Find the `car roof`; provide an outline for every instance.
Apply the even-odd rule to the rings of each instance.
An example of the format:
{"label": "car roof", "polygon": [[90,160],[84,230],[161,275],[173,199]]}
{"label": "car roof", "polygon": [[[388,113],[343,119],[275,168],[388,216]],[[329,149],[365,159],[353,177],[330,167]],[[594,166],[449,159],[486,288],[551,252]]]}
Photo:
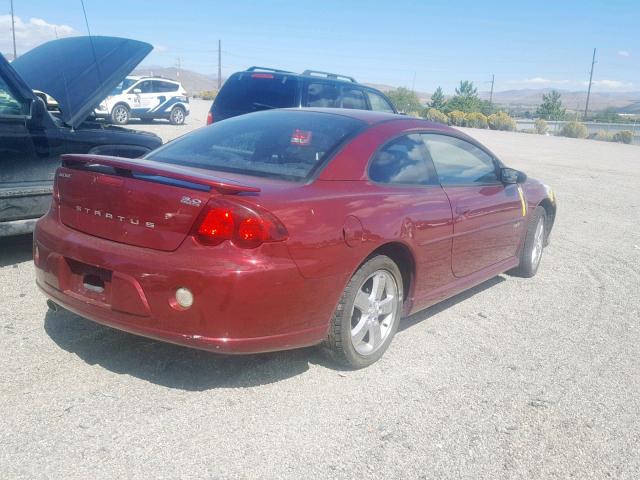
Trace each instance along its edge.
{"label": "car roof", "polygon": [[404,121],[411,122],[415,124],[423,124],[425,129],[429,129],[457,131],[448,126],[419,118],[406,115],[367,110],[336,108],[328,108],[307,107],[303,108],[288,108],[283,110],[303,112],[315,112],[342,116],[351,118],[365,122],[369,125],[373,125],[390,121]]}
{"label": "car roof", "polygon": [[180,81],[167,78],[160,76],[130,76],[126,78],[129,78],[136,81],[145,80],[154,80],[167,81],[165,82],[180,84]]}

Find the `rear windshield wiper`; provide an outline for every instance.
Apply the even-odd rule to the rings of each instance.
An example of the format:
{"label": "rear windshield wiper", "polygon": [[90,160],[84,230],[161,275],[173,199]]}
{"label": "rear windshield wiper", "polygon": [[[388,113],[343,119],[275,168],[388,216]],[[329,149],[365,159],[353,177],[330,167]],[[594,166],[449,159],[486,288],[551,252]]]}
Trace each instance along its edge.
{"label": "rear windshield wiper", "polygon": [[253,105],[255,108],[268,109],[276,109],[277,107],[271,105],[265,104],[264,103],[254,102]]}

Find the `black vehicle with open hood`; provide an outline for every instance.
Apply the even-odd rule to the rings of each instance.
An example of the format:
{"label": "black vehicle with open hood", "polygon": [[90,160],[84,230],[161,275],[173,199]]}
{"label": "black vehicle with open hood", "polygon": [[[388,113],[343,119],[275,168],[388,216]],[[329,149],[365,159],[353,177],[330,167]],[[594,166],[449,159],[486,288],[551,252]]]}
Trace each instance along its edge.
{"label": "black vehicle with open hood", "polygon": [[[93,153],[133,158],[142,156],[161,145],[161,139],[154,134],[117,127],[86,120],[94,107],[140,63],[153,48],[150,44],[134,40],[114,37],[71,37],[44,43],[10,63],[0,54],[0,236],[31,232],[38,217],[45,213],[49,205],[55,171],[60,162],[59,155],[69,153]],[[49,112],[40,97],[34,90],[45,93],[56,100],[60,112]]]}

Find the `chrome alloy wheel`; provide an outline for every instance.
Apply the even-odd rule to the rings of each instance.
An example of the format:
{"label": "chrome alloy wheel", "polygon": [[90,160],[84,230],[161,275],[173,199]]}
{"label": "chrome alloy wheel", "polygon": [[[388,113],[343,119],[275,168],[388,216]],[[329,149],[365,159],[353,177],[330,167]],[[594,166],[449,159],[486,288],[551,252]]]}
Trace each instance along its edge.
{"label": "chrome alloy wheel", "polygon": [[539,218],[538,223],[535,230],[533,244],[531,254],[531,264],[535,267],[539,262],[541,258],[544,244],[544,218]]}
{"label": "chrome alloy wheel", "polygon": [[128,119],[128,113],[127,109],[123,106],[116,106],[112,114],[115,120],[119,123],[125,123]]}
{"label": "chrome alloy wheel", "polygon": [[171,112],[173,123],[178,124],[182,124],[184,121],[184,113],[182,109],[180,108],[176,108]]}
{"label": "chrome alloy wheel", "polygon": [[399,316],[398,311],[398,286],[392,274],[385,270],[377,270],[365,280],[358,290],[351,315],[351,339],[353,346],[357,353],[363,356],[371,355],[383,345]]}

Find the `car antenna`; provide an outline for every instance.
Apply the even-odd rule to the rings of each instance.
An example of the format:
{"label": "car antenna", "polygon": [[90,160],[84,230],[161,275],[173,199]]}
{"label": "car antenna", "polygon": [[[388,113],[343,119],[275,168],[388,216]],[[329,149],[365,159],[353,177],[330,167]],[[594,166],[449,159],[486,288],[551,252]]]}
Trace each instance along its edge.
{"label": "car antenna", "polygon": [[[102,80],[102,76],[100,70],[99,63],[98,63],[95,49],[91,33],[84,3],[84,0],[80,0],[82,8],[89,39],[91,46],[92,52],[94,59],[99,80]],[[64,79],[65,93],[67,97],[67,101],[69,102],[69,96],[67,82],[65,76],[64,70],[62,70],[62,74]],[[74,131],[74,127],[72,125],[71,129]],[[57,30],[56,35],[57,37]]]}

